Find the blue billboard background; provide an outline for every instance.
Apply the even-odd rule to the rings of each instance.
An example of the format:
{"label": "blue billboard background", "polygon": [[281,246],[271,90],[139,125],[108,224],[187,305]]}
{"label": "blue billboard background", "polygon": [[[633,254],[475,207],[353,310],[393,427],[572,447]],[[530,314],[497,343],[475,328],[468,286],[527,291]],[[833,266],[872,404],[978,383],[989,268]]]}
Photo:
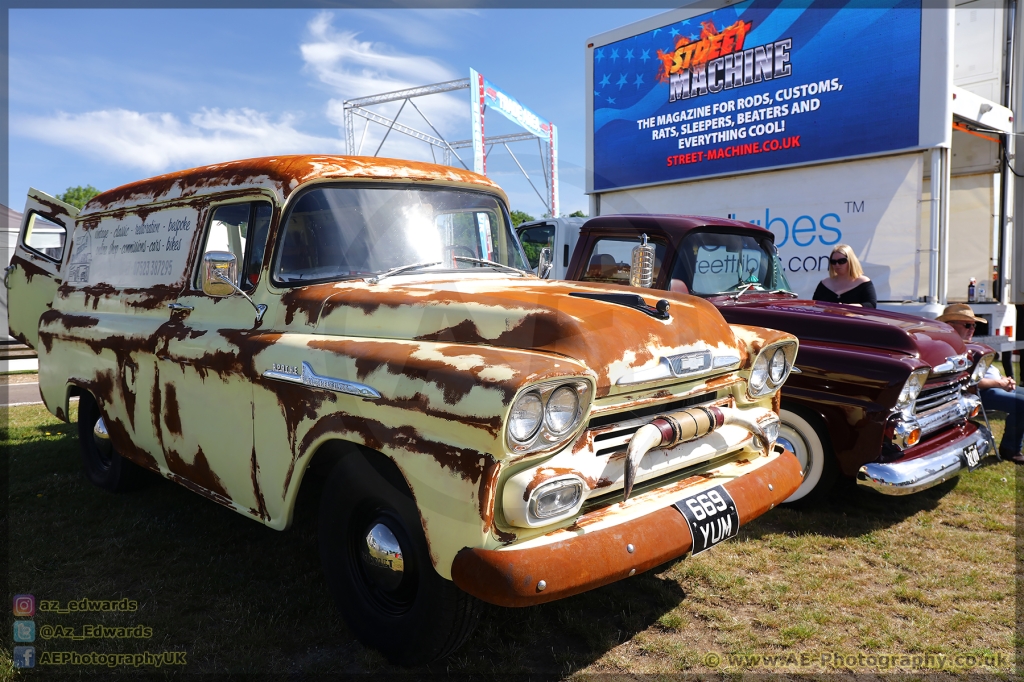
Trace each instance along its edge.
{"label": "blue billboard background", "polygon": [[[754,0],[689,18],[593,50],[594,190],[601,190],[884,152],[918,146],[919,136],[921,0],[871,0],[839,4],[834,0],[810,2],[801,8],[780,0]],[[705,61],[703,74],[689,73],[675,61],[675,82],[667,74],[673,59],[661,60],[661,55],[698,54],[701,48],[685,44],[711,40],[723,51],[736,42],[735,30],[721,38],[741,20],[742,47],[748,54],[744,72],[740,67],[740,52],[730,55],[728,64],[737,66],[729,89],[721,89],[723,66]],[[751,57],[760,57],[776,70],[770,81],[759,69],[757,82],[751,82]],[[714,82],[720,87],[718,93],[699,86]]]}

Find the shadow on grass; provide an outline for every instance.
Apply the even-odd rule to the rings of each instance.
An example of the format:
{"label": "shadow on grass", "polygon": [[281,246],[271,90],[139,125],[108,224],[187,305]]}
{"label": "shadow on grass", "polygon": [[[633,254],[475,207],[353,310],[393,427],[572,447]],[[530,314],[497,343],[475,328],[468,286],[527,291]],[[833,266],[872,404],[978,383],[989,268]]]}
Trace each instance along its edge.
{"label": "shadow on grass", "polygon": [[811,534],[836,538],[848,538],[862,536],[897,525],[923,511],[934,511],[942,499],[959,484],[959,476],[936,486],[911,495],[889,496],[858,488],[853,481],[842,480],[837,484],[828,500],[816,505],[801,507],[782,506],[748,524],[743,531],[747,538],[755,539],[774,534]]}
{"label": "shadow on grass", "polygon": [[[10,531],[9,581],[11,592],[65,605],[73,599],[137,601],[134,612],[64,613],[37,610],[35,624],[77,628],[92,624],[150,627],[152,635],[141,639],[91,641],[37,640],[38,656],[47,651],[122,653],[186,651],[187,665],[148,672],[164,676],[225,673],[247,677],[311,679],[346,674],[440,676],[469,674],[503,678],[515,674],[545,677],[571,675],[648,628],[686,597],[676,580],[659,578],[655,571],[555,603],[524,609],[489,608],[472,638],[448,660],[412,670],[397,669],[353,638],[334,609],[322,577],[316,538],[317,494],[303,491],[292,530],[275,532],[153,474],[143,489],[116,496],[92,487],[81,473],[73,427],[46,426],[10,447]],[[52,671],[64,679],[95,674],[98,668],[65,666]]]}

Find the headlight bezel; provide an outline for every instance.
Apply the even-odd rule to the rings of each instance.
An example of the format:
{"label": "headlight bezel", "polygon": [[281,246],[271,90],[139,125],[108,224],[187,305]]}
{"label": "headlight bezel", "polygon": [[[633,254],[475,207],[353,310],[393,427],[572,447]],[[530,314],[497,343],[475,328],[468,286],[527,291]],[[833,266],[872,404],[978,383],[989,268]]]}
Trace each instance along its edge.
{"label": "headlight bezel", "polygon": [[[582,377],[565,377],[560,379],[545,381],[522,388],[511,402],[504,426],[506,447],[511,454],[516,455],[532,454],[557,448],[577,435],[585,424],[585,420],[590,410],[594,389],[591,379]],[[511,426],[512,412],[519,401],[530,394],[536,394],[543,404],[540,425],[527,438],[517,439],[512,433]],[[549,416],[548,406],[551,397],[561,388],[568,388],[576,392],[577,404],[575,414],[563,431],[555,431]]]}
{"label": "headlight bezel", "polygon": [[[788,379],[794,368],[798,345],[795,341],[786,340],[767,345],[759,351],[751,366],[747,382],[747,396],[752,399],[758,399],[777,391]],[[782,351],[785,364],[780,378],[776,380],[772,375],[771,366],[779,351]],[[763,371],[763,380],[759,375]]]}
{"label": "headlight bezel", "polygon": [[925,367],[913,370],[904,383],[900,390],[894,410],[908,416],[912,416],[913,414],[916,401],[924,387],[931,372],[930,368]]}
{"label": "headlight bezel", "polygon": [[983,379],[985,374],[994,362],[996,354],[994,353],[986,353],[981,356],[975,364],[970,377],[970,385],[976,385]]}

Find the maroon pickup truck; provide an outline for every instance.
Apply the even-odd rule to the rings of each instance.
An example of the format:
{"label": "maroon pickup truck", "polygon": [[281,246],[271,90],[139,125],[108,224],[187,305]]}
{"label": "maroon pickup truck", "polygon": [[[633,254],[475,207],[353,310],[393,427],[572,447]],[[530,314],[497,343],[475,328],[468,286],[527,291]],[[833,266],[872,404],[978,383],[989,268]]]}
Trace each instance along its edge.
{"label": "maroon pickup truck", "polygon": [[632,251],[646,234],[654,254],[650,288],[693,294],[711,301],[730,323],[768,327],[794,333],[800,340],[799,362],[781,392],[782,443],[797,455],[804,470],[804,483],[786,502],[820,499],[841,475],[855,479],[861,485],[889,495],[909,494],[939,484],[995,452],[980,402],[972,389],[994,357],[994,352],[983,344],[965,344],[949,325],[903,314],[799,299],[790,289],[769,230],[748,223],[700,216],[650,215],[611,215],[594,218],[584,224],[565,277],[570,280],[630,284]]}

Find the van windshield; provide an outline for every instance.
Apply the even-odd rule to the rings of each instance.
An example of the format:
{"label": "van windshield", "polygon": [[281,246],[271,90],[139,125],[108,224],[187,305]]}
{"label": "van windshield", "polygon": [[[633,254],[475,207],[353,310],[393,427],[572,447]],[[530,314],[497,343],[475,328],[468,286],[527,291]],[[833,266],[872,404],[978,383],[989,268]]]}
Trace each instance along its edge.
{"label": "van windshield", "polygon": [[753,291],[791,291],[775,247],[770,239],[746,235],[717,232],[692,232],[683,239],[671,279],[683,281],[691,293],[703,296],[732,293],[749,289]]}
{"label": "van windshield", "polygon": [[304,283],[370,277],[408,266],[423,265],[406,271],[411,274],[425,270],[474,271],[503,266],[526,271],[528,266],[503,205],[492,195],[464,190],[399,187],[389,188],[326,187],[308,190],[296,202],[281,233],[275,258],[274,279],[281,283]]}

